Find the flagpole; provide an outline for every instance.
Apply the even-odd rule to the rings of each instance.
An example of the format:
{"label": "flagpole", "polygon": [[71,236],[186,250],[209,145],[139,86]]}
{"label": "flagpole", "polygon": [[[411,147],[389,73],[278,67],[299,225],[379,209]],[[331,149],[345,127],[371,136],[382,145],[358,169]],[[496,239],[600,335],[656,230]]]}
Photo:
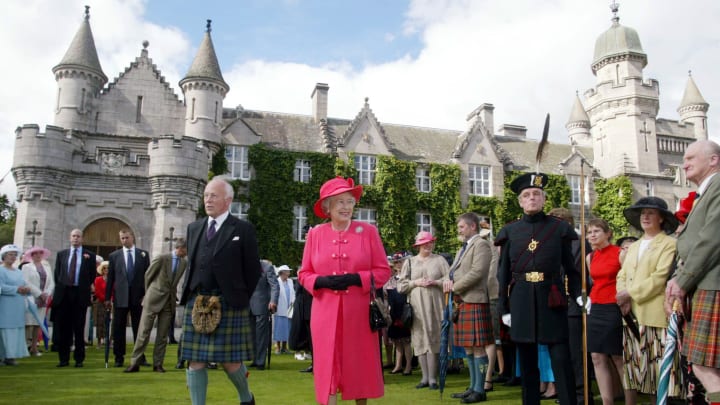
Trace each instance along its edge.
{"label": "flagpole", "polygon": [[[586,275],[586,255],[585,230],[585,183],[584,170],[585,160],[581,158],[580,165],[580,241],[581,263],[581,286],[582,300],[583,304],[587,302]],[[583,389],[584,405],[589,405],[588,369],[587,354],[587,312],[584,306],[581,308],[582,316],[582,349],[583,379]]]}

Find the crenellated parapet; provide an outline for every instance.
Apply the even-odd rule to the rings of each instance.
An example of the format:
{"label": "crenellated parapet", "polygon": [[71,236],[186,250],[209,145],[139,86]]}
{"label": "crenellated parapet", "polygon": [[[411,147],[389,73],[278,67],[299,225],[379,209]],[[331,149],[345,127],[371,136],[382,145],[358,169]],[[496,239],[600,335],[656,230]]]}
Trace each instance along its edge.
{"label": "crenellated parapet", "polygon": [[16,129],[13,168],[30,166],[55,168],[65,170],[71,169],[74,155],[83,148],[83,140],[76,136],[73,132],[57,126],[47,125],[44,132],[40,132],[40,127],[35,124],[26,124]]}
{"label": "crenellated parapet", "polygon": [[177,138],[171,135],[167,135],[156,138],[153,138],[148,145],[148,152],[151,162],[148,172],[148,177],[168,176],[172,177],[174,176],[185,177],[206,181],[209,169],[210,159],[216,145],[210,145],[203,140],[199,140],[187,137]]}

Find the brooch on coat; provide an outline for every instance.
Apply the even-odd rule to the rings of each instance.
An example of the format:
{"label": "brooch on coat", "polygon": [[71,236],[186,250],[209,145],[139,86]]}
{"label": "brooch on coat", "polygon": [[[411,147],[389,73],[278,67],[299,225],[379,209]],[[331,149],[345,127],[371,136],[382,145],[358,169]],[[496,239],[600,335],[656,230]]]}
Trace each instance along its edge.
{"label": "brooch on coat", "polygon": [[528,245],[528,251],[533,252],[535,251],[539,244],[539,241],[534,240],[534,238],[531,238],[531,240],[529,244]]}
{"label": "brooch on coat", "polygon": [[362,233],[364,229],[363,226],[359,225],[355,228],[355,233]]}
{"label": "brooch on coat", "polygon": [[142,253],[141,251],[141,256],[144,258],[146,255],[147,254],[143,251]]}
{"label": "brooch on coat", "polygon": [[90,258],[89,254],[85,253],[84,252],[83,257],[84,259],[88,259]]}

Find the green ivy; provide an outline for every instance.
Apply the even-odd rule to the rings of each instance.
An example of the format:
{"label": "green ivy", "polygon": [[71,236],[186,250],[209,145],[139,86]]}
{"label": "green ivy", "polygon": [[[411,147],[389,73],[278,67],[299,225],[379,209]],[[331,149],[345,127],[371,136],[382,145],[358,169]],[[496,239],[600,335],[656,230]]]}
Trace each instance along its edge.
{"label": "green ivy", "polygon": [[632,204],[632,195],[633,191],[631,179],[626,176],[617,176],[609,179],[595,179],[594,185],[596,196],[596,202],[592,211],[594,215],[607,221],[614,234],[614,239],[630,234],[629,226],[623,214],[623,210]]}

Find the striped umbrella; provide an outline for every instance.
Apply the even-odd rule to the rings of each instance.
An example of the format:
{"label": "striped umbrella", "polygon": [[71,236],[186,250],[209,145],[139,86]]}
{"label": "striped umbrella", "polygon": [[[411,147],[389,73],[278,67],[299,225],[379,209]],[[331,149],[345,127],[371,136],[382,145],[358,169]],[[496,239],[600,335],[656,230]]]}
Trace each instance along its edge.
{"label": "striped umbrella", "polygon": [[658,380],[657,397],[657,405],[667,405],[668,395],[670,383],[670,379],[673,365],[674,355],[678,345],[678,340],[680,325],[680,321],[677,312],[677,301],[673,307],[673,311],[670,316],[668,324],[664,351],[660,368],[660,372]]}

